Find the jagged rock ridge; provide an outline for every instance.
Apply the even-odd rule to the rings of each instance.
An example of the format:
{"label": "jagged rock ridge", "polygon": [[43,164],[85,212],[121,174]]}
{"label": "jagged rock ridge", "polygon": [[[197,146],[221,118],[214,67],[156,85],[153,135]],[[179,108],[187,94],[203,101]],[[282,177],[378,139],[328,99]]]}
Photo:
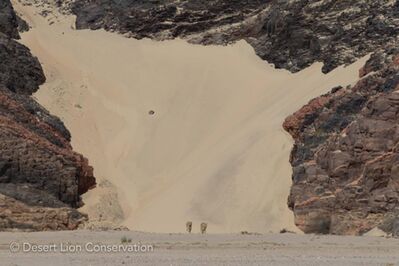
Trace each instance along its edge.
{"label": "jagged rock ridge", "polygon": [[328,72],[340,65],[352,63],[358,58],[372,52],[377,47],[396,40],[399,30],[399,1],[385,0],[370,1],[332,0],[264,0],[230,1],[225,0],[141,1],[75,0],[70,5],[77,18],[76,25],[78,29],[86,28],[95,29],[102,28],[127,34],[135,38],[172,39],[177,37],[184,38],[191,42],[203,44],[225,44],[243,39],[250,43],[261,58],[275,64],[277,68],[284,68],[296,72],[318,61],[324,62],[323,72]]}
{"label": "jagged rock ridge", "polygon": [[88,165],[88,161],[81,155],[73,152],[70,143],[70,134],[61,121],[52,115],[30,97],[46,79],[38,59],[32,56],[28,48],[15,41],[14,38],[19,38],[18,29],[21,24],[14,12],[9,0],[0,3],[0,231],[13,229],[30,230],[56,230],[75,229],[88,218],[74,209],[82,204],[79,196],[95,185],[92,168]]}

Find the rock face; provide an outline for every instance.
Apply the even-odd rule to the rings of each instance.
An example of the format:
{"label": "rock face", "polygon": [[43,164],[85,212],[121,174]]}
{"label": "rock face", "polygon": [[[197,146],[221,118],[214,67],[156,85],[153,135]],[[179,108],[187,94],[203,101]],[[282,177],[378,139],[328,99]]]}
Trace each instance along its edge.
{"label": "rock face", "polygon": [[247,40],[254,48],[258,55],[269,62],[275,64],[277,68],[286,68],[293,72],[299,71],[317,61],[325,62],[323,72],[328,72],[340,65],[354,62],[358,58],[374,51],[374,48],[396,40],[399,30],[399,1],[385,0],[366,1],[334,0],[260,0],[234,1],[229,0],[141,1],[122,0],[118,1],[98,0],[76,0],[71,4],[73,13],[77,15],[77,29],[87,28],[94,29],[103,28],[124,33],[135,38],[172,39],[177,37],[184,38],[191,42],[203,44],[225,44],[243,39]]}
{"label": "rock face", "polygon": [[336,88],[328,94],[313,100],[285,121],[284,128],[295,138],[295,145],[291,155],[291,163],[293,167],[293,183],[289,200],[289,207],[294,211],[297,226],[307,233],[362,234],[399,214],[399,126],[399,49],[394,45],[374,54],[359,73],[364,77],[355,86],[346,88]]}
{"label": "rock face", "polygon": [[133,1],[125,0],[119,1],[97,0],[93,1],[83,0],[75,0],[72,9],[77,16],[76,28],[86,28],[95,29],[104,28],[108,30],[116,30],[122,33],[131,32],[135,38],[146,38],[144,37],[168,39],[179,37],[186,37],[196,34],[202,34],[210,30],[222,27],[230,28],[236,23],[241,23],[246,19],[257,14],[271,2],[270,0],[259,0],[237,1],[218,0],[214,1],[201,0],[177,1],[170,0],[164,1]]}
{"label": "rock face", "polygon": [[0,2],[0,32],[12,38],[17,39],[19,38],[18,27],[18,22],[17,17],[9,0],[5,0]]}
{"label": "rock face", "polygon": [[375,51],[376,47],[395,41],[399,31],[398,11],[399,1],[383,0],[370,1],[332,0],[303,0],[301,1],[275,1],[266,18],[266,26],[257,34],[249,39],[260,57],[273,63],[278,67],[289,69],[294,72],[302,69],[317,61],[324,62],[323,72],[326,73],[340,65],[352,63],[358,58]]}
{"label": "rock face", "polygon": [[42,69],[37,59],[31,56],[29,49],[10,38],[0,33],[0,84],[12,91],[18,94],[24,94],[29,95],[36,91],[40,84],[44,83],[45,79]]}
{"label": "rock face", "polygon": [[3,1],[0,5],[0,70],[0,230],[20,229],[25,230],[56,230],[75,229],[87,218],[74,209],[82,204],[79,196],[95,185],[93,170],[88,164],[87,159],[73,151],[70,144],[70,134],[61,121],[52,115],[30,97],[45,80],[43,71],[37,59],[31,55],[29,49],[12,39],[18,37],[17,29],[19,25],[9,0]]}

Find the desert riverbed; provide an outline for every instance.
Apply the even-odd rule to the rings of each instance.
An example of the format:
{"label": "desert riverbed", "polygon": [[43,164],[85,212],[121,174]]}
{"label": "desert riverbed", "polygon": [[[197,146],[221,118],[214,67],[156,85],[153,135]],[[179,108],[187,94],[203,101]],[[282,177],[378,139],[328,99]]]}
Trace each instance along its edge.
{"label": "desert riverbed", "polygon": [[189,44],[183,40],[157,42],[150,40],[135,40],[104,31],[73,30],[73,17],[60,15],[50,23],[34,6],[24,6],[14,0],[16,10],[31,26],[31,30],[23,34],[21,42],[28,46],[41,62],[48,80],[35,95],[39,102],[53,114],[60,117],[72,134],[72,143],[76,151],[85,155],[93,166],[99,185],[83,197],[85,204],[81,211],[88,213],[92,222],[126,226],[130,229],[151,232],[183,232],[185,221],[207,222],[210,233],[230,233],[243,231],[276,232],[283,228],[295,230],[293,216],[286,203],[291,183],[291,168],[288,160],[293,141],[282,128],[283,120],[311,99],[329,91],[333,86],[353,84],[358,78],[358,71],[365,61],[365,57],[347,68],[341,67],[326,75],[321,73],[321,64],[316,64],[296,74],[276,69],[257,57],[250,45],[243,41],[227,46],[202,46]]}

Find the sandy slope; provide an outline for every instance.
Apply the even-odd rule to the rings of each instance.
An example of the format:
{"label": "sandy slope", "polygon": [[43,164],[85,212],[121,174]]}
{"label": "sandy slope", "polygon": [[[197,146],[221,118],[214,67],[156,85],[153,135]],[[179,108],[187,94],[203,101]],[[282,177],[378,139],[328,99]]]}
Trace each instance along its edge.
{"label": "sandy slope", "polygon": [[[61,266],[92,265],[110,266],[119,265],[216,265],[282,265],[286,266],[305,265],[334,265],[338,266],[371,265],[391,266],[399,264],[399,240],[373,237],[325,236],[282,234],[252,235],[233,235],[218,234],[214,235],[182,234],[156,234],[133,232],[98,232],[76,231],[72,232],[9,233],[1,233],[0,242],[0,260],[2,266],[50,266],[57,265]],[[98,253],[92,253],[92,247],[87,246],[87,253],[85,247],[89,242],[103,245],[120,245],[123,236],[132,241],[130,245],[139,244],[153,246],[153,252],[143,253],[106,252]],[[14,242],[23,247],[24,243],[45,245],[54,244],[59,248],[54,252],[37,253],[33,252],[22,252],[10,253],[9,246]],[[81,252],[64,252],[60,252],[61,244],[73,247],[83,247]],[[29,251],[28,246],[24,251]]]}
{"label": "sandy slope", "polygon": [[[354,82],[364,59],[347,68],[340,68],[327,75],[320,74],[321,65],[317,64],[295,75],[283,70],[276,70],[257,57],[251,47],[243,41],[229,47],[193,46],[181,40],[162,42],[146,40],[139,41],[103,31],[72,31],[72,18],[64,18],[52,25],[36,14],[34,8],[16,5],[17,9],[31,24],[33,30],[23,34],[23,41],[43,63],[48,81],[35,96],[52,113],[61,117],[71,131],[75,149],[89,158],[99,179],[111,181],[85,196],[86,205],[83,210],[89,212],[93,221],[99,219],[121,221],[131,229],[160,232],[183,232],[185,222],[192,219],[197,227],[200,221],[208,222],[210,232],[235,232],[244,230],[263,232],[293,227],[293,217],[286,204],[290,183],[291,170],[288,160],[292,142],[281,126],[284,119],[312,98],[326,92],[333,87]],[[151,109],[155,115],[148,115]]]}

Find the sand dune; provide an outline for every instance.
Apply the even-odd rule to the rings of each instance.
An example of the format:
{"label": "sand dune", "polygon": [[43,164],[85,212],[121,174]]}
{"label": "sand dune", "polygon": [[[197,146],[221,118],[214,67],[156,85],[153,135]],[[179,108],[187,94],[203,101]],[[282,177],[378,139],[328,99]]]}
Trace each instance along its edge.
{"label": "sand dune", "polygon": [[76,31],[71,28],[73,18],[64,18],[52,25],[38,15],[33,7],[24,7],[16,3],[17,10],[27,19],[33,28],[22,36],[22,42],[28,46],[43,64],[48,81],[35,96],[52,113],[61,117],[72,133],[74,148],[89,158],[98,179],[110,182],[85,195],[86,206],[81,210],[88,212],[93,220],[103,219],[126,225],[131,229],[158,232],[182,232],[186,221],[191,220],[196,224],[208,222],[210,232],[235,232],[244,230],[262,232],[277,231],[283,228],[294,229],[293,216],[286,203],[291,181],[291,168],[288,161],[293,140],[281,129],[283,120],[311,99],[338,85],[350,84],[357,80],[358,71],[365,58],[346,68],[339,68],[327,75],[321,74],[321,64],[316,64],[297,74],[275,69],[257,57],[251,47],[244,40],[230,46],[195,46],[180,40],[160,42],[129,39],[119,35],[102,31]]}

